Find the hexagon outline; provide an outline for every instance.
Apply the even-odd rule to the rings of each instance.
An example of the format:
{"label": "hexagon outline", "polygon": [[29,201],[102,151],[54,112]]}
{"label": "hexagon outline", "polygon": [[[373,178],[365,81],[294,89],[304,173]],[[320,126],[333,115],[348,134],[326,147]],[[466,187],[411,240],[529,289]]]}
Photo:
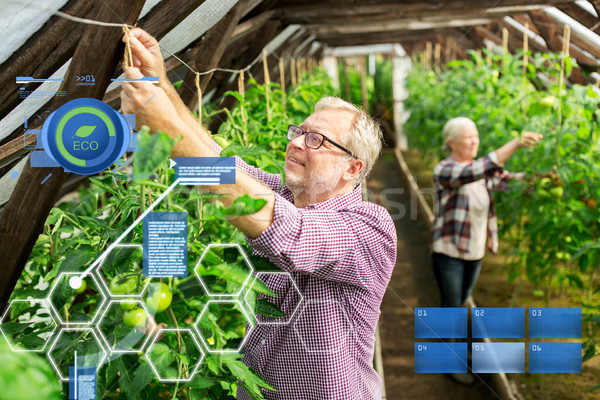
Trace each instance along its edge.
{"label": "hexagon outline", "polygon": [[[142,344],[139,350],[113,350],[108,342],[108,340],[103,336],[103,332],[100,328],[100,323],[105,316],[109,309],[113,303],[120,303],[128,300],[124,299],[111,299],[105,309],[104,309],[95,326],[107,349],[110,354],[117,354],[136,353],[143,352],[151,338],[157,329],[157,324],[148,334],[147,332],[147,337]],[[135,301],[141,303],[143,308],[147,315],[147,316],[152,317],[152,316],[147,309],[143,301],[137,298]]]}
{"label": "hexagon outline", "polygon": [[100,271],[104,262],[110,253],[114,250],[119,247],[139,247],[143,251],[143,246],[140,244],[136,244],[128,243],[122,244],[118,243],[106,255],[101,255],[102,259],[98,265],[94,269],[95,274],[96,272],[97,277],[106,293],[108,298],[137,298],[141,299],[144,297],[142,295],[145,291],[149,284],[149,280],[144,283],[142,288],[139,294],[112,294],[109,287],[104,280],[102,276]]}
{"label": "hexagon outline", "polygon": [[[52,315],[52,311],[46,299],[39,299],[36,298],[32,299],[13,299],[5,311],[0,320],[0,331],[7,341],[9,346],[13,352],[30,352],[39,353],[44,352],[49,342],[53,339],[51,338],[59,327]],[[43,347],[37,350],[13,348],[11,342],[4,332],[2,328],[2,322],[8,313],[14,302],[40,302],[48,311],[51,320],[54,325],[54,329],[50,333],[50,339],[46,340]]]}
{"label": "hexagon outline", "polygon": [[99,338],[93,326],[87,327],[63,327],[59,332],[54,341],[48,350],[47,357],[52,365],[55,371],[58,375],[61,381],[65,382],[69,380],[69,378],[64,378],[58,367],[55,363],[50,354],[52,351],[54,346],[57,344],[60,337],[64,331],[84,331],[89,330],[94,337],[99,347],[104,354],[99,363],[98,368],[104,363],[108,355],[106,349],[102,346],[102,342]]}
{"label": "hexagon outline", "polygon": [[46,299],[52,310],[55,314],[61,326],[93,326],[102,308],[107,302],[107,298],[100,285],[96,276],[92,274],[89,275],[94,281],[99,290],[98,292],[100,295],[102,300],[99,304],[94,316],[90,321],[86,322],[64,322],[61,317],[60,314],[54,306],[51,300],[51,297],[56,288],[57,284],[63,275],[82,275],[78,272],[61,272],[58,276],[53,283],[52,287]]}
{"label": "hexagon outline", "polygon": [[[150,345],[144,355],[148,361],[159,382],[190,382],[193,378],[203,361],[206,355],[200,344],[196,338],[193,332],[190,328],[161,328],[154,336]],[[189,332],[190,335],[200,351],[201,356],[192,372],[189,377],[184,379],[174,378],[161,378],[153,363],[148,355],[152,347],[153,347],[162,331],[178,331],[180,332],[185,331]]]}
{"label": "hexagon outline", "polygon": [[[203,288],[209,297],[226,298],[235,298],[240,296],[243,290],[247,285],[255,271],[253,266],[240,244],[236,243],[210,243],[203,252],[199,260],[194,268],[194,273],[200,282]],[[197,271],[198,267],[202,262],[206,254],[211,247],[237,247],[242,255],[245,261],[251,272],[241,286],[238,292],[234,294],[229,294],[225,293],[221,294],[215,294],[211,293],[207,286],[202,279],[202,278]]]}
{"label": "hexagon outline", "polygon": [[[271,321],[273,322],[260,322],[255,312],[248,305],[248,308],[253,315],[256,319],[256,325],[285,325],[289,324],[300,307],[304,300],[304,298],[294,280],[289,272],[281,271],[261,271],[257,272],[248,290],[250,290],[255,281],[259,279],[259,275],[274,274],[283,274],[288,275],[290,280],[299,296],[300,296],[300,300],[296,306],[291,314],[287,318],[287,322]],[[245,303],[248,303],[246,298],[249,292],[247,292],[244,296]]]}
{"label": "hexagon outline", "polygon": [[[342,315],[348,324],[349,328],[350,328],[346,334],[347,337],[354,329],[349,318],[348,317],[345,310],[340,302],[334,299],[311,299],[307,300],[302,310],[305,310],[309,303],[335,303],[339,306],[342,311]],[[294,322],[294,330],[296,333],[305,349],[308,353],[319,354],[334,354],[340,351],[341,347],[341,343],[336,349],[332,351],[324,350],[323,351],[319,350],[310,350],[306,344],[300,333],[297,329],[297,323],[298,319],[302,313],[300,313]]]}
{"label": "hexagon outline", "polygon": [[[227,353],[239,353],[241,349],[245,344],[249,336],[249,332],[251,332],[255,327],[251,322],[251,320],[245,310],[243,306],[239,300],[224,299],[222,300],[210,300],[206,303],[198,317],[193,326],[201,341],[206,347],[207,351],[214,354]],[[200,321],[203,315],[206,311],[211,303],[237,303],[241,311],[248,322],[250,322],[251,330],[245,333],[237,349],[211,350],[198,327]]]}

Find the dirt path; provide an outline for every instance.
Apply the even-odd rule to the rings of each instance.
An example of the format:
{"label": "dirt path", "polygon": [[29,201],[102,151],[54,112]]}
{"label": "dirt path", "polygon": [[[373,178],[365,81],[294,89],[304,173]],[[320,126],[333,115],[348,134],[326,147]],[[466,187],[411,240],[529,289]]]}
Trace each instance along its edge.
{"label": "dirt path", "polygon": [[489,376],[482,376],[473,387],[467,388],[454,383],[442,374],[415,374],[414,369],[414,343],[419,340],[414,339],[414,316],[412,310],[416,307],[439,307],[439,296],[432,270],[430,261],[428,232],[422,223],[411,216],[410,197],[402,183],[394,153],[386,152],[375,165],[368,182],[368,188],[378,204],[385,206],[395,220],[398,238],[398,254],[396,266],[382,304],[382,313],[380,319],[380,327],[387,399],[468,400],[500,399],[494,390]]}

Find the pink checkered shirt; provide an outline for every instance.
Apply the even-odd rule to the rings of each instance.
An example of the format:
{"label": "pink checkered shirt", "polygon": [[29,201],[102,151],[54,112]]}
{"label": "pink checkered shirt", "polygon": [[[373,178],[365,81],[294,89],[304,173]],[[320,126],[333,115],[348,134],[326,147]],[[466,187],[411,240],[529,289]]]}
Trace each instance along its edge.
{"label": "pink checkered shirt", "polygon": [[[290,317],[277,324],[267,324],[275,321],[262,317],[247,338],[243,361],[276,388],[278,392],[264,391],[266,399],[307,400],[362,400],[381,399],[381,380],[373,367],[374,335],[380,312],[380,305],[395,264],[397,238],[394,224],[388,212],[376,204],[362,201],[360,185],[351,193],[300,209],[294,206],[292,192],[286,187],[282,187],[281,175],[265,173],[236,158],[237,168],[252,175],[276,191],[274,222],[258,238],[246,240],[256,253],[267,257],[288,274],[278,273],[261,274],[260,278],[279,296],[268,298]],[[240,386],[237,398],[244,400],[251,399]],[[297,295],[296,286],[303,297]]]}

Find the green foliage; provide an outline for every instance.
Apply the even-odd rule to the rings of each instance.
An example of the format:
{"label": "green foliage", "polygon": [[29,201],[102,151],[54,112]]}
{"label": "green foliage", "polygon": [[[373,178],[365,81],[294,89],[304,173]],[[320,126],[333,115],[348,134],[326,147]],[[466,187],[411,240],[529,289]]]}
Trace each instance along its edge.
{"label": "green foliage", "polygon": [[[82,272],[118,238],[174,181],[174,170],[169,168],[169,156],[175,142],[162,132],[150,136],[147,129],[141,129],[142,148],[126,165],[90,179],[90,184],[79,189],[76,199],[59,205],[52,209],[11,299],[46,298],[52,285],[61,285],[53,292],[53,301],[60,306],[62,318],[84,317],[97,306],[98,290],[91,279],[87,279],[87,288],[83,293],[74,295],[64,277],[57,281],[63,272]],[[172,295],[171,306],[151,317],[156,323],[171,328],[189,328],[197,322],[205,332],[212,332],[213,347],[222,348],[229,342],[239,343],[245,334],[246,321],[239,310],[210,306],[198,321],[209,299],[193,271],[210,243],[244,243],[244,236],[229,224],[226,218],[258,212],[265,204],[265,200],[242,196],[229,207],[222,206],[218,195],[201,192],[187,186],[177,186],[152,211],[185,211],[188,215],[188,277],[161,279]],[[274,173],[282,173],[288,123],[299,123],[311,113],[317,100],[323,96],[336,94],[323,70],[316,68],[312,75],[306,74],[298,85],[289,89],[283,106],[284,94],[275,83],[268,88],[251,80],[244,99],[237,93],[227,94],[239,98],[239,104],[227,111],[229,119],[219,127],[219,135],[230,142],[221,156],[240,155],[250,164]],[[160,383],[155,377],[146,357],[141,354],[113,354],[97,372],[98,398],[133,399],[176,398],[181,399],[233,399],[240,384],[253,399],[264,399],[261,389],[275,390],[242,362],[240,353],[208,353],[191,382],[177,385]],[[229,249],[220,252],[211,247],[197,271],[207,283],[222,284],[222,291],[237,292],[245,282],[254,282],[240,294],[240,300],[249,299],[245,307],[270,316],[284,316],[274,305],[256,300],[258,294],[275,296],[262,281],[249,279],[250,270],[243,266],[243,258]],[[162,373],[171,378],[184,377],[193,365],[192,343],[185,344],[185,337],[174,334],[157,341],[148,354]],[[146,282],[141,275],[142,253],[138,248],[114,248],[102,263],[101,275],[107,286],[129,281],[138,294]],[[13,377],[40,374],[50,377],[50,383],[31,396],[22,395],[13,398],[53,398],[57,382],[46,362],[38,358],[17,368],[1,369],[0,380],[10,381]],[[64,340],[52,351],[60,369],[72,364],[74,346],[93,346],[92,335],[80,335],[77,340]],[[110,320],[99,329],[115,329],[105,335],[109,338],[124,337],[132,328],[123,323],[123,309],[117,305],[116,312],[107,313]],[[34,345],[46,331],[41,330],[34,335],[19,333],[27,328],[18,324],[7,325],[20,343]],[[269,260],[252,254],[251,249],[244,248],[258,271],[277,270]],[[122,243],[142,244],[142,223],[131,230]],[[23,306],[11,307],[12,319],[26,311]],[[19,359],[22,355],[1,350],[0,357]],[[265,90],[270,90],[270,111],[267,116],[265,101]]]}
{"label": "green foliage", "polygon": [[[598,268],[600,264],[600,211],[596,203],[600,196],[599,95],[593,88],[574,84],[567,88],[558,86],[561,55],[549,54],[530,56],[531,62],[523,74],[522,54],[493,55],[485,52],[483,57],[473,51],[471,59],[450,62],[441,73],[416,67],[408,77],[409,98],[405,102],[411,114],[405,126],[411,145],[419,150],[430,161],[443,157],[441,133],[444,125],[451,117],[464,116],[471,118],[477,125],[480,135],[480,155],[485,155],[525,131],[541,132],[545,137],[537,147],[516,152],[506,163],[507,170],[527,172],[530,180],[512,183],[510,192],[496,194],[500,240],[508,244],[507,270],[509,281],[524,277],[538,287],[534,294],[545,297],[548,304],[552,289],[558,285],[576,302],[598,303]],[[597,354],[596,337],[599,331],[598,308],[584,307],[587,359]],[[536,189],[540,181],[535,175],[553,173],[553,181],[546,180]],[[566,56],[564,73],[567,77],[575,62]],[[554,197],[542,188],[544,184],[555,185]]]}
{"label": "green foliage", "polygon": [[12,352],[4,338],[0,338],[0,370],[0,381],[1,393],[0,397],[4,400],[38,399],[59,400],[63,398],[61,395],[61,387],[52,369],[45,359],[37,354],[26,352]]}

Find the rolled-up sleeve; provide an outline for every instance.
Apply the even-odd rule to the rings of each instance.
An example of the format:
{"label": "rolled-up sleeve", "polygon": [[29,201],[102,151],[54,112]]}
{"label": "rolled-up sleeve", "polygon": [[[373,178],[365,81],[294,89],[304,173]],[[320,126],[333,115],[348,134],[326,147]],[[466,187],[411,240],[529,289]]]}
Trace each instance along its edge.
{"label": "rolled-up sleeve", "polygon": [[247,238],[248,244],[265,255],[280,268],[288,272],[300,272],[324,279],[350,284],[366,289],[371,287],[379,274],[387,268],[393,268],[396,251],[396,234],[393,222],[386,210],[375,205],[339,210],[317,209],[298,209],[279,195],[276,195],[273,223],[256,239]]}

